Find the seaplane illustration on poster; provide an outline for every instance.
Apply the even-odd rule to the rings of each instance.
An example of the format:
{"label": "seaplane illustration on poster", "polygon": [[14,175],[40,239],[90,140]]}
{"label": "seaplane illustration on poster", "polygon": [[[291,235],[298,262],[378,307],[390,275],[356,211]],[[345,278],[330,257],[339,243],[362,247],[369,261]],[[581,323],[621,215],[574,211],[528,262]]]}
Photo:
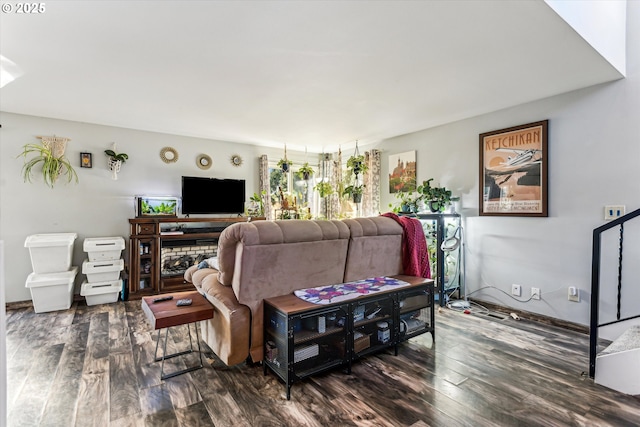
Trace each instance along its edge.
{"label": "seaplane illustration on poster", "polygon": [[506,160],[500,162],[492,167],[490,166],[486,169],[486,173],[493,177],[497,185],[499,186],[507,182],[516,174],[525,174],[517,178],[521,185],[540,185],[540,167],[542,159],[542,150],[536,149],[528,149],[524,150],[499,148],[495,151],[504,152],[510,152],[514,154],[507,156]]}
{"label": "seaplane illustration on poster", "polygon": [[546,216],[546,165],[545,161],[547,121],[482,134],[480,139],[481,149],[481,181],[482,185],[481,202],[481,215],[496,215],[505,214]]}

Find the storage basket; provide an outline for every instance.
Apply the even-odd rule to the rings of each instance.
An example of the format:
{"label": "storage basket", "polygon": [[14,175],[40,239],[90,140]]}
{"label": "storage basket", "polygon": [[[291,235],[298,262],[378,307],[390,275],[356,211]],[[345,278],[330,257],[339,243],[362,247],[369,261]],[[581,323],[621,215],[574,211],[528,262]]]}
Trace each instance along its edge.
{"label": "storage basket", "polygon": [[26,287],[30,289],[34,310],[37,313],[68,309],[72,306],[75,277],[77,273],[77,268],[75,265],[71,270],[64,272],[39,274],[35,273],[31,273],[26,280]]}
{"label": "storage basket", "polygon": [[100,237],[96,238],[84,238],[83,249],[87,253],[89,261],[92,262],[110,260],[116,260],[120,258],[122,251],[125,247],[125,243],[123,237]]}
{"label": "storage basket", "polygon": [[100,304],[113,303],[118,300],[118,295],[122,289],[122,280],[115,280],[117,281],[98,282],[90,283],[86,281],[82,283],[81,291],[81,295],[85,297],[88,306]]}
{"label": "storage basket", "polygon": [[71,266],[74,242],[77,236],[76,233],[48,233],[31,235],[26,238],[24,246],[29,248],[33,272],[37,274],[41,274],[68,271]]}
{"label": "storage basket", "polygon": [[118,280],[120,273],[124,268],[124,261],[121,259],[115,260],[91,262],[88,259],[83,262],[82,269],[82,273],[86,275],[89,283],[113,281]]}

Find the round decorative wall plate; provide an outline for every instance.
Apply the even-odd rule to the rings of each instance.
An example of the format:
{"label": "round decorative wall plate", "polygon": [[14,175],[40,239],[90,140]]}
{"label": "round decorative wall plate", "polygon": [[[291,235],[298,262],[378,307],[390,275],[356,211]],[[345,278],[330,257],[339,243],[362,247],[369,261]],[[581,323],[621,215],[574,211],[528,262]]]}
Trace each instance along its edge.
{"label": "round decorative wall plate", "polygon": [[170,147],[163,147],[160,152],[160,156],[163,162],[168,163],[173,163],[177,162],[179,156],[177,151],[174,148]]}
{"label": "round decorative wall plate", "polygon": [[242,158],[238,155],[232,155],[230,160],[231,160],[232,165],[237,167],[242,165],[243,161]]}
{"label": "round decorative wall plate", "polygon": [[205,170],[210,168],[212,164],[212,160],[211,157],[205,154],[200,154],[199,156],[198,154],[196,161],[196,165],[201,169],[205,169]]}

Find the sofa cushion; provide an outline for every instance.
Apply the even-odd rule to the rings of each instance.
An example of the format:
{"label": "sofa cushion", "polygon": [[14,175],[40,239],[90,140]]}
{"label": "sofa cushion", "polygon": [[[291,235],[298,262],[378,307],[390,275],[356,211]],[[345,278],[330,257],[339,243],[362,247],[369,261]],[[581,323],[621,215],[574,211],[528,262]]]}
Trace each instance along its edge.
{"label": "sofa cushion", "polygon": [[395,220],[382,216],[374,217],[347,219],[343,221],[350,231],[350,240],[347,259],[343,281],[348,282],[378,276],[387,276],[403,274],[402,261],[402,247],[403,229]]}
{"label": "sofa cushion", "polygon": [[[345,257],[348,242],[349,230],[342,221],[311,220],[284,220],[282,221],[259,221],[248,223],[237,223],[227,227],[221,235],[218,244],[218,259],[220,267],[218,278],[221,283],[227,286],[233,286],[234,278],[242,280],[241,275],[235,276],[236,268],[242,264],[270,272],[270,276],[282,281],[282,274],[289,272],[289,276],[296,277],[295,270],[308,273],[315,269],[321,276],[327,276],[328,271],[323,271],[324,266],[336,271],[344,269],[344,256],[340,263],[340,252],[336,253],[332,260],[318,260],[320,254],[324,253],[322,247],[318,248],[314,245],[305,245],[303,243],[324,242],[323,246],[327,249],[338,245]],[[261,259],[259,263],[254,259],[244,260],[244,254],[250,247],[249,253]],[[298,253],[294,246],[279,247],[283,244],[299,244],[304,253]],[[307,265],[301,267],[300,262],[311,264],[311,270],[307,269]],[[245,275],[256,272],[246,270]],[[319,266],[313,269],[313,265]]]}

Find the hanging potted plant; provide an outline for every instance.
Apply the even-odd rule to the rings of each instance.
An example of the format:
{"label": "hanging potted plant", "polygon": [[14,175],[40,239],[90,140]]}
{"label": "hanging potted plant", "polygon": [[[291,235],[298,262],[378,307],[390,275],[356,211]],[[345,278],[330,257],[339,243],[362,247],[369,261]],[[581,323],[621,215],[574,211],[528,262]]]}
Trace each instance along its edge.
{"label": "hanging potted plant", "polygon": [[108,166],[112,173],[112,179],[117,180],[117,173],[119,172],[122,165],[124,163],[128,160],[128,155],[125,153],[118,153],[114,150],[116,150],[115,143],[113,145],[113,149],[108,149],[104,151],[108,158]]}
{"label": "hanging potted plant", "polygon": [[357,176],[361,173],[365,174],[368,170],[368,166],[365,162],[365,155],[359,155],[353,154],[355,155],[349,157],[347,161],[347,167],[351,172]]}
{"label": "hanging potted plant", "polygon": [[298,169],[297,173],[299,177],[306,181],[307,180],[312,176],[314,172],[313,168],[309,166],[308,162],[305,162],[302,167]]}
{"label": "hanging potted plant", "polygon": [[359,186],[355,185],[350,185],[345,188],[343,192],[343,196],[347,196],[351,197],[354,203],[360,203],[362,200],[363,191],[365,186],[363,185]]}
{"label": "hanging potted plant", "polygon": [[277,165],[283,171],[281,172],[287,173],[289,170],[293,162],[285,158],[284,159],[280,159]]}
{"label": "hanging potted plant", "polygon": [[321,181],[314,188],[319,194],[321,198],[324,198],[334,193],[334,190],[332,185],[328,182]]}
{"label": "hanging potted plant", "polygon": [[[36,165],[42,164],[42,172],[45,183],[52,188],[61,174],[67,176],[67,183],[75,179],[76,183],[78,182],[78,176],[68,160],[64,155],[64,152],[68,138],[48,137],[42,137],[42,145],[34,144],[27,144],[23,146],[23,151],[19,156],[25,157],[25,162],[22,169],[24,181],[31,182],[32,174]],[[27,155],[35,154],[36,156],[27,161]]]}

